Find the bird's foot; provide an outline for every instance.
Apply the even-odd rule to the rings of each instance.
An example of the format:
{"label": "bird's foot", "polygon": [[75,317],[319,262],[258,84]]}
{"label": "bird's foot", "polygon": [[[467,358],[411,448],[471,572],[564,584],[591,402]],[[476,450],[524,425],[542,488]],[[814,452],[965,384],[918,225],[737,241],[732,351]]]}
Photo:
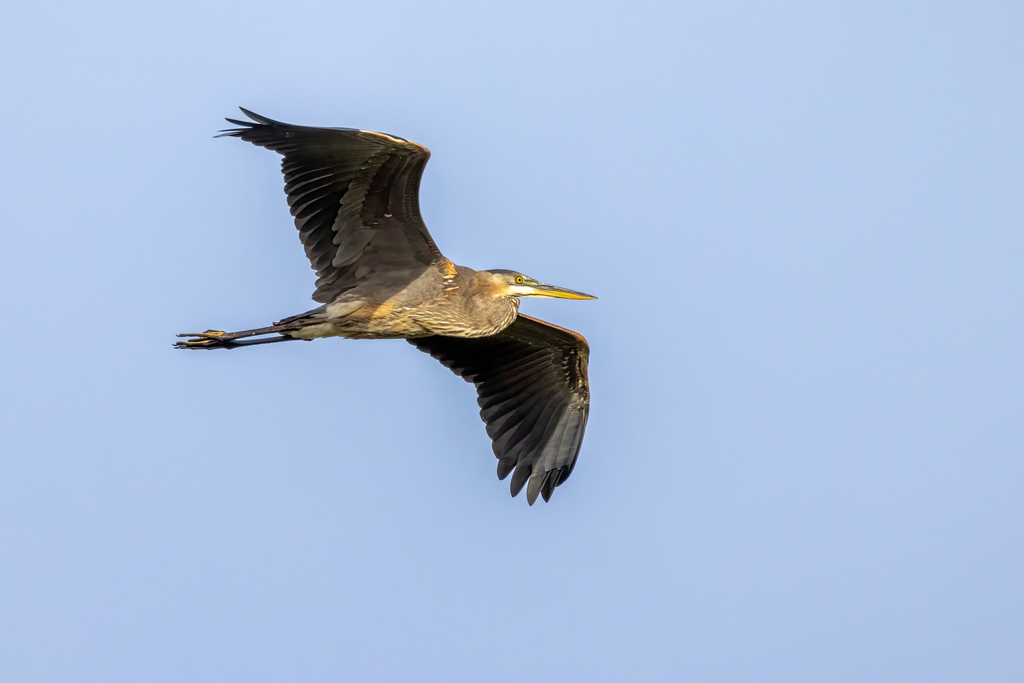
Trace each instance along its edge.
{"label": "bird's foot", "polygon": [[184,337],[189,338],[184,341],[180,341],[173,344],[177,348],[205,349],[222,348],[232,348],[239,345],[232,340],[235,336],[222,331],[212,330],[208,330],[202,333],[185,333],[176,335],[179,337]]}

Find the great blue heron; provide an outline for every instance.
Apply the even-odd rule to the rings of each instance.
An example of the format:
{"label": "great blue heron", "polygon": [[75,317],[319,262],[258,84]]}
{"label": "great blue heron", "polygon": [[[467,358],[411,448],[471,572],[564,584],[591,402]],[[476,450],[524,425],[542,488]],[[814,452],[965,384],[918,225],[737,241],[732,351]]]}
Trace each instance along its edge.
{"label": "great blue heron", "polygon": [[481,416],[492,441],[500,480],[512,473],[511,492],[515,497],[526,484],[529,505],[540,495],[546,500],[570,475],[580,450],[589,411],[588,346],[582,335],[518,313],[519,297],[530,296],[593,300],[593,296],[541,282],[511,270],[475,270],[456,265],[441,254],[428,232],[418,208],[418,187],[431,152],[421,145],[390,135],[355,129],[304,127],[281,123],[241,109],[253,122],[226,119],[239,127],[221,132],[281,153],[287,199],[307,255],[318,277],[312,299],[324,305],[263,328],[230,333],[218,331],[185,334],[176,347],[190,349],[235,348],[257,344],[335,336],[370,339],[403,338],[476,386]]}

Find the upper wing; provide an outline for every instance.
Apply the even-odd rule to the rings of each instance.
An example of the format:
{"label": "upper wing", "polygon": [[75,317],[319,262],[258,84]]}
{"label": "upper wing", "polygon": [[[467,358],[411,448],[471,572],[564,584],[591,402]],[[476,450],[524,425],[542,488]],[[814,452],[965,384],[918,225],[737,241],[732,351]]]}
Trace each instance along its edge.
{"label": "upper wing", "polygon": [[554,488],[566,480],[572,471],[581,445],[588,416],[590,399],[587,372],[589,348],[584,337],[576,333],[520,314],[509,327],[495,335],[481,338],[433,337],[408,339],[409,343],[434,357],[458,375],[475,384],[482,416],[498,460],[498,477],[503,480],[512,470],[511,493],[516,496],[528,480],[527,498],[531,506],[540,493],[547,502]]}
{"label": "upper wing", "polygon": [[443,258],[428,232],[419,211],[418,192],[421,175],[431,153],[423,146],[389,135],[352,129],[294,126],[263,117],[242,108],[243,112],[256,123],[227,119],[241,128],[224,131],[221,135],[234,136],[283,154],[282,166],[288,202],[307,255],[319,277],[313,299],[324,304],[367,280],[374,280],[379,292],[389,284],[403,286],[423,272],[433,261]]}

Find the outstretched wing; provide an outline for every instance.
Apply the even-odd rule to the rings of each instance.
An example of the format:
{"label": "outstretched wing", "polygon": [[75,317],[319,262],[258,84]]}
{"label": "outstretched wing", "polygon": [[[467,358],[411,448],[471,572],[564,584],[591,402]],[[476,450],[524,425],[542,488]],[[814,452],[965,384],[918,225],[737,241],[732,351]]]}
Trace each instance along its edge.
{"label": "outstretched wing", "polygon": [[587,372],[589,348],[584,337],[576,333],[520,314],[509,327],[495,335],[481,338],[433,337],[408,339],[409,343],[432,356],[454,372],[476,386],[481,417],[492,440],[494,453],[499,460],[497,470],[499,480],[514,471],[510,487],[515,497],[528,481],[527,500],[531,506],[540,493],[547,502],[555,488],[567,479],[573,469],[583,438],[588,416],[590,399]]}
{"label": "outstretched wing", "polygon": [[421,176],[430,154],[425,147],[394,136],[353,129],[294,126],[269,119],[241,109],[253,122],[226,119],[240,128],[223,131],[222,135],[234,136],[283,154],[282,166],[288,202],[307,255],[318,276],[313,300],[323,303],[331,302],[340,294],[371,280],[378,294],[392,287],[400,288],[420,275],[431,263],[443,257],[428,233],[419,211],[418,192]]}

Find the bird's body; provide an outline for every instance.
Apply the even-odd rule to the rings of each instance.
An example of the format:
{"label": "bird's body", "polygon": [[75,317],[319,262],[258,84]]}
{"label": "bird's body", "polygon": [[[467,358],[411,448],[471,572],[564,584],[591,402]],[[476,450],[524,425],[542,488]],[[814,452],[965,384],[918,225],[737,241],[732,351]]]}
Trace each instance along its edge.
{"label": "bird's body", "polygon": [[489,271],[476,271],[444,261],[429,267],[403,289],[384,299],[375,292],[356,289],[338,296],[334,301],[306,314],[291,319],[292,324],[301,322],[307,325],[287,334],[302,339],[332,336],[366,339],[418,338],[439,335],[463,337],[484,337],[500,332],[515,320],[519,304],[518,298],[506,296],[466,296],[463,292],[480,292],[500,287]]}
{"label": "bird's body", "polygon": [[242,110],[256,123],[228,120],[242,127],[224,133],[282,153],[285,188],[300,237],[318,277],[314,300],[323,304],[316,309],[284,319],[268,327],[231,333],[212,331],[184,335],[177,347],[195,349],[230,348],[282,341],[336,336],[361,339],[405,339],[477,386],[482,416],[492,439],[500,479],[514,471],[511,487],[514,496],[528,481],[527,498],[531,505],[539,494],[547,500],[554,488],[568,478],[578,454],[589,410],[589,392],[586,373],[589,348],[581,335],[517,313],[522,295],[591,300],[590,295],[541,283],[518,272],[506,270],[476,270],[456,265],[442,255],[431,238],[418,210],[418,185],[429,154],[425,147],[393,136],[361,130],[291,126]]}

